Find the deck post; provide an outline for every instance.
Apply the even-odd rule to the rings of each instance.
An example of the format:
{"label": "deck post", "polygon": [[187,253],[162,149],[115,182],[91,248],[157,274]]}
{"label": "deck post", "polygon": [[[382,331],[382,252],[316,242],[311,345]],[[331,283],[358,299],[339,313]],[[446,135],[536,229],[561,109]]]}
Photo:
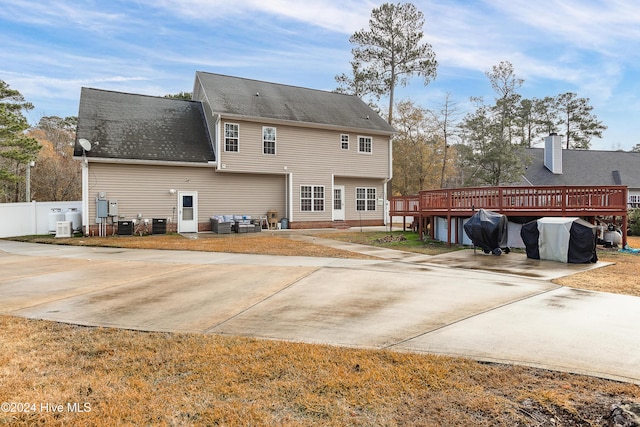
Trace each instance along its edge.
{"label": "deck post", "polygon": [[624,186],[622,194],[622,202],[626,208],[626,210],[623,215],[622,239],[622,244],[623,248],[626,248],[628,243],[627,240],[628,218],[628,206],[629,208],[628,201],[629,201],[628,194],[628,187]]}

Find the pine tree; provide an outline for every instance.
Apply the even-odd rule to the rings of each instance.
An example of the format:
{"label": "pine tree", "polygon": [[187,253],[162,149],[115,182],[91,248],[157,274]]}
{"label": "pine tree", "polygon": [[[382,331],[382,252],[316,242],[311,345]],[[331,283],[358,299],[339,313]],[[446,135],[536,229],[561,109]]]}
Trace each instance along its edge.
{"label": "pine tree", "polygon": [[6,201],[16,202],[24,199],[20,193],[21,188],[20,184],[25,178],[24,170],[28,163],[35,160],[40,147],[36,140],[25,135],[25,131],[30,127],[22,112],[32,109],[33,105],[25,101],[23,96],[16,90],[10,89],[8,84],[0,80],[0,198]]}

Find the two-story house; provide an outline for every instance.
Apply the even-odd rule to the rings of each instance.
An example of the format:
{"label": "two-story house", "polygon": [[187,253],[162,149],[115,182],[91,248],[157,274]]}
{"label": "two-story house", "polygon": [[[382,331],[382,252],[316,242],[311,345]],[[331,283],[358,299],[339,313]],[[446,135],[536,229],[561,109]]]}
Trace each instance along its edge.
{"label": "two-story house", "polygon": [[330,227],[336,224],[359,225],[383,225],[385,220],[386,184],[392,175],[391,138],[395,130],[358,97],[311,89],[201,72],[196,72],[192,101],[82,88],[79,108],[77,139],[74,156],[83,162],[83,224],[87,233],[99,229],[99,224],[112,224],[119,220],[165,218],[177,232],[208,231],[211,216],[228,214],[262,216],[273,210],[293,228]]}

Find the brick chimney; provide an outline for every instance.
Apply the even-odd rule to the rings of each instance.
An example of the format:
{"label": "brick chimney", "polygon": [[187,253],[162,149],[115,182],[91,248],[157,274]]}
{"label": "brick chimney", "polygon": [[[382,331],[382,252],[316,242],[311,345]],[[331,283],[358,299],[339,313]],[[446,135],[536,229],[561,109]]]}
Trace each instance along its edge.
{"label": "brick chimney", "polygon": [[548,137],[545,138],[544,153],[544,166],[554,174],[562,174],[562,137],[552,132]]}

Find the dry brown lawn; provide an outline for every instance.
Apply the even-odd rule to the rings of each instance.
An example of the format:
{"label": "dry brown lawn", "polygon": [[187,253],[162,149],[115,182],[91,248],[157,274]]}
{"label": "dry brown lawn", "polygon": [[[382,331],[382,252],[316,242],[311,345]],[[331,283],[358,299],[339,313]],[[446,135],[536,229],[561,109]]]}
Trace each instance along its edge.
{"label": "dry brown lawn", "polygon": [[[612,404],[627,401],[640,402],[640,386],[578,375],[517,366],[480,363],[461,358],[391,352],[210,335],[154,333],[102,328],[90,328],[0,315],[0,425],[86,426],[145,425],[153,426],[214,425],[237,426],[401,426],[418,425],[487,426],[604,426]],[[91,244],[111,245],[117,239],[118,246],[270,253],[294,253],[298,255],[359,256],[265,234],[260,236],[188,240],[178,236],[151,236],[147,238],[119,238],[97,242],[91,238]],[[562,285],[640,295],[638,285],[640,255],[600,251],[600,258],[617,264],[557,280]],[[632,238],[630,246],[640,248],[640,238]]]}
{"label": "dry brown lawn", "polygon": [[187,238],[177,234],[138,236],[125,236],[57,238],[46,236],[32,236],[17,238],[15,239],[39,243],[50,243],[54,244],[143,249],[189,250],[196,251],[281,255],[289,256],[293,255],[344,258],[372,258],[357,253],[305,242],[297,241],[268,232],[252,234],[240,234],[220,235],[206,234],[196,239]]}
{"label": "dry brown lawn", "polygon": [[640,402],[640,386],[593,378],[524,367],[480,363],[460,358],[357,349],[222,336],[157,333],[83,327],[0,316],[0,401],[9,403],[0,414],[0,425],[23,426],[115,426],[119,425],[146,426],[220,425],[229,426],[404,426],[425,425],[478,426],[557,425],[592,425],[601,425],[612,404],[630,400]]}
{"label": "dry brown lawn", "polygon": [[[554,280],[554,282],[564,286],[586,289],[590,290],[623,294],[636,296],[640,296],[640,254],[636,254],[622,253],[615,249],[599,249],[598,253],[599,261],[615,263],[602,268],[595,269]],[[640,236],[629,236],[628,243],[630,247],[640,249]]]}

